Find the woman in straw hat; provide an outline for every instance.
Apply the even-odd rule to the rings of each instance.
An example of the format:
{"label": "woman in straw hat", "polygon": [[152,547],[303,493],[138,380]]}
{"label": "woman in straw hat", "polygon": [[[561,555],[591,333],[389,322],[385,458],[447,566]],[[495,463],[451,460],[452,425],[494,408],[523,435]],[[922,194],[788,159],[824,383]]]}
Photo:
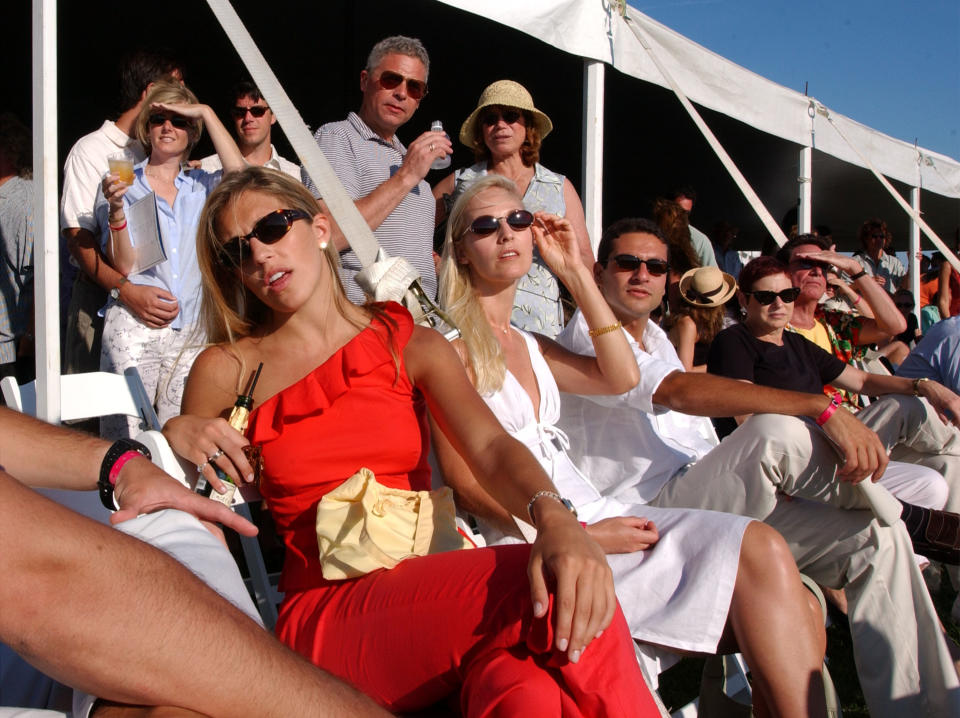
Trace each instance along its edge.
{"label": "woman in straw hat", "polygon": [[[526,212],[515,186],[508,179],[492,174],[471,184],[453,206],[447,227],[440,272],[440,298],[463,333],[454,345],[476,388],[508,433],[523,442],[553,479],[558,491],[574,505],[585,528],[607,553],[623,610],[634,638],[643,643],[644,663],[668,659],[662,649],[711,653],[740,647],[753,671],[757,715],[810,716],[826,714],[819,674],[825,640],[818,606],[811,605],[785,541],[774,530],[749,518],[716,512],[626,504],[600,494],[566,454],[567,437],[557,426],[562,392],[598,395],[617,393],[636,380],[638,365],[622,328],[597,287],[591,269],[582,263],[570,221],[551,214]],[[590,329],[596,357],[575,354],[547,338],[510,325],[516,285],[530,267],[534,245],[569,289]],[[508,543],[517,532],[513,519],[488,496],[442,431],[433,432],[434,447],[446,482],[455,490],[459,504],[479,517],[489,542]],[[612,406],[621,397],[609,396]]]}
{"label": "woman in straw hat", "polygon": [[[514,182],[521,194],[525,208],[532,212],[542,211],[564,217],[571,223],[583,261],[589,267],[594,261],[580,198],[569,180],[539,164],[539,152],[542,141],[554,127],[548,116],[535,107],[530,93],[519,83],[509,80],[500,80],[488,86],[481,95],[476,108],[463,123],[459,135],[461,142],[474,151],[476,164],[452,173],[435,185],[433,192],[437,200],[437,221],[442,223],[456,198],[475,180],[489,173],[505,176]],[[533,263],[527,275],[519,284],[512,320],[520,328],[555,337],[564,326],[564,316],[560,298],[560,285],[535,248]]]}
{"label": "woman in straw hat", "polygon": [[736,279],[712,266],[691,269],[684,273],[678,283],[679,300],[672,305],[670,315],[664,322],[663,328],[667,331],[670,341],[674,345],[686,371],[706,372],[706,364],[710,345],[714,338],[724,327],[724,304],[733,297],[737,288]]}

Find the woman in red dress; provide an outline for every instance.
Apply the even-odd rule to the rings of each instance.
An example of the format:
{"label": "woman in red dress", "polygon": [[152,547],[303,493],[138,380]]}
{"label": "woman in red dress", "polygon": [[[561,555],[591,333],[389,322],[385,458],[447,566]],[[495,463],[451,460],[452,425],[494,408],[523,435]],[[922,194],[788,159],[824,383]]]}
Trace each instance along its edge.
{"label": "woman in red dress", "polygon": [[[348,302],[339,283],[329,221],[304,187],[278,173],[253,167],[227,177],[209,198],[200,225],[197,251],[204,282],[203,312],[212,346],[201,354],[193,366],[183,399],[183,414],[164,429],[175,450],[197,465],[213,460],[231,476],[249,478],[252,471],[240,449],[249,442],[225,422],[241,383],[261,361],[265,367],[256,388],[248,438],[263,447],[264,469],[261,487],[286,547],[278,637],[319,666],[342,678],[393,711],[412,711],[456,695],[464,716],[650,716],[658,714],[641,677],[603,552],[584,532],[573,514],[549,493],[554,487],[529,451],[506,434],[471,385],[453,349],[439,333],[414,325],[407,311],[395,304],[356,307]],[[332,581],[322,576],[315,525],[319,499],[364,466],[373,471],[380,483],[393,488],[429,490],[427,408],[489,492],[515,515],[532,518],[540,531],[535,545],[455,551],[415,558],[351,579]],[[219,486],[208,464],[203,473]]]}

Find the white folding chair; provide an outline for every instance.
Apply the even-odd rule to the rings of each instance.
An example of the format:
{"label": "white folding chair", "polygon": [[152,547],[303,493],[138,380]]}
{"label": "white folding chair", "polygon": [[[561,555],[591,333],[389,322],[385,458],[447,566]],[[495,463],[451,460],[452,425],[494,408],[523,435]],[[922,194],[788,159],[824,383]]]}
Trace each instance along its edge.
{"label": "white folding chair", "polygon": [[[263,621],[268,630],[273,630],[277,620],[277,607],[284,595],[277,589],[279,574],[268,573],[257,537],[239,536],[249,576],[249,580],[257,607]],[[158,430],[148,430],[137,436],[136,440],[144,444],[150,450],[153,462],[162,469],[189,488],[193,488],[187,476],[195,472],[195,468],[175,454],[163,435]],[[248,486],[242,486],[235,492],[232,509],[248,520],[252,520],[248,502],[263,500],[256,488]]]}

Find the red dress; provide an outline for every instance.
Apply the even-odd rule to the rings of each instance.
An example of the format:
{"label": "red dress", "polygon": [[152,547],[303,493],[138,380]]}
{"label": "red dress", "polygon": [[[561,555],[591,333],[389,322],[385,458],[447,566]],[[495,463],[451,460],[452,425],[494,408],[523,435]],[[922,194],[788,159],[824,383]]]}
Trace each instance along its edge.
{"label": "red dress", "polygon": [[619,608],[613,625],[590,645],[577,665],[552,650],[552,612],[544,619],[533,619],[526,569],[529,546],[514,546],[458,551],[407,560],[395,568],[344,581],[326,581],[322,576],[314,527],[316,507],[321,497],[365,465],[381,483],[398,488],[429,489],[428,440],[424,400],[406,375],[401,354],[414,329],[410,315],[399,305],[387,304],[386,313],[396,324],[392,337],[400,367],[388,349],[390,338],[384,322],[377,319],[319,367],[259,406],[252,414],[248,435],[252,444],[262,444],[265,470],[261,487],[287,549],[281,587],[286,593],[276,630],[279,638],[319,666],[349,682],[391,711],[409,711],[428,706],[459,690],[464,716],[657,716],[657,711],[640,675],[627,629]]}

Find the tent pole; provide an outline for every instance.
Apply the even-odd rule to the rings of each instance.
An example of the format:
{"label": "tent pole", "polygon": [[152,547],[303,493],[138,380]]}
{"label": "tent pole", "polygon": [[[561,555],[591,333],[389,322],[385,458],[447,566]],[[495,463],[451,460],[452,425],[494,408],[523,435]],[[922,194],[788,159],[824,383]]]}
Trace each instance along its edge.
{"label": "tent pole", "polygon": [[798,227],[798,234],[808,234],[812,232],[812,147],[806,146],[800,150],[800,174],[798,178],[799,192]]}
{"label": "tent pole", "polygon": [[[908,250],[909,286],[914,298],[914,312],[919,326],[920,318],[920,263],[918,256],[920,249],[920,226],[911,214],[909,228],[909,246]],[[920,211],[920,187],[911,187],[910,196],[911,206],[918,215]]]}
{"label": "tent pole", "polygon": [[605,67],[603,62],[584,59],[583,115],[583,133],[582,190],[586,224],[595,255],[602,231],[603,158],[604,102],[604,87]]}
{"label": "tent pole", "polygon": [[57,21],[57,0],[33,0],[33,107],[34,237],[34,269],[35,342],[37,387],[37,416],[49,422],[60,423],[60,407],[59,254],[57,120]]}

